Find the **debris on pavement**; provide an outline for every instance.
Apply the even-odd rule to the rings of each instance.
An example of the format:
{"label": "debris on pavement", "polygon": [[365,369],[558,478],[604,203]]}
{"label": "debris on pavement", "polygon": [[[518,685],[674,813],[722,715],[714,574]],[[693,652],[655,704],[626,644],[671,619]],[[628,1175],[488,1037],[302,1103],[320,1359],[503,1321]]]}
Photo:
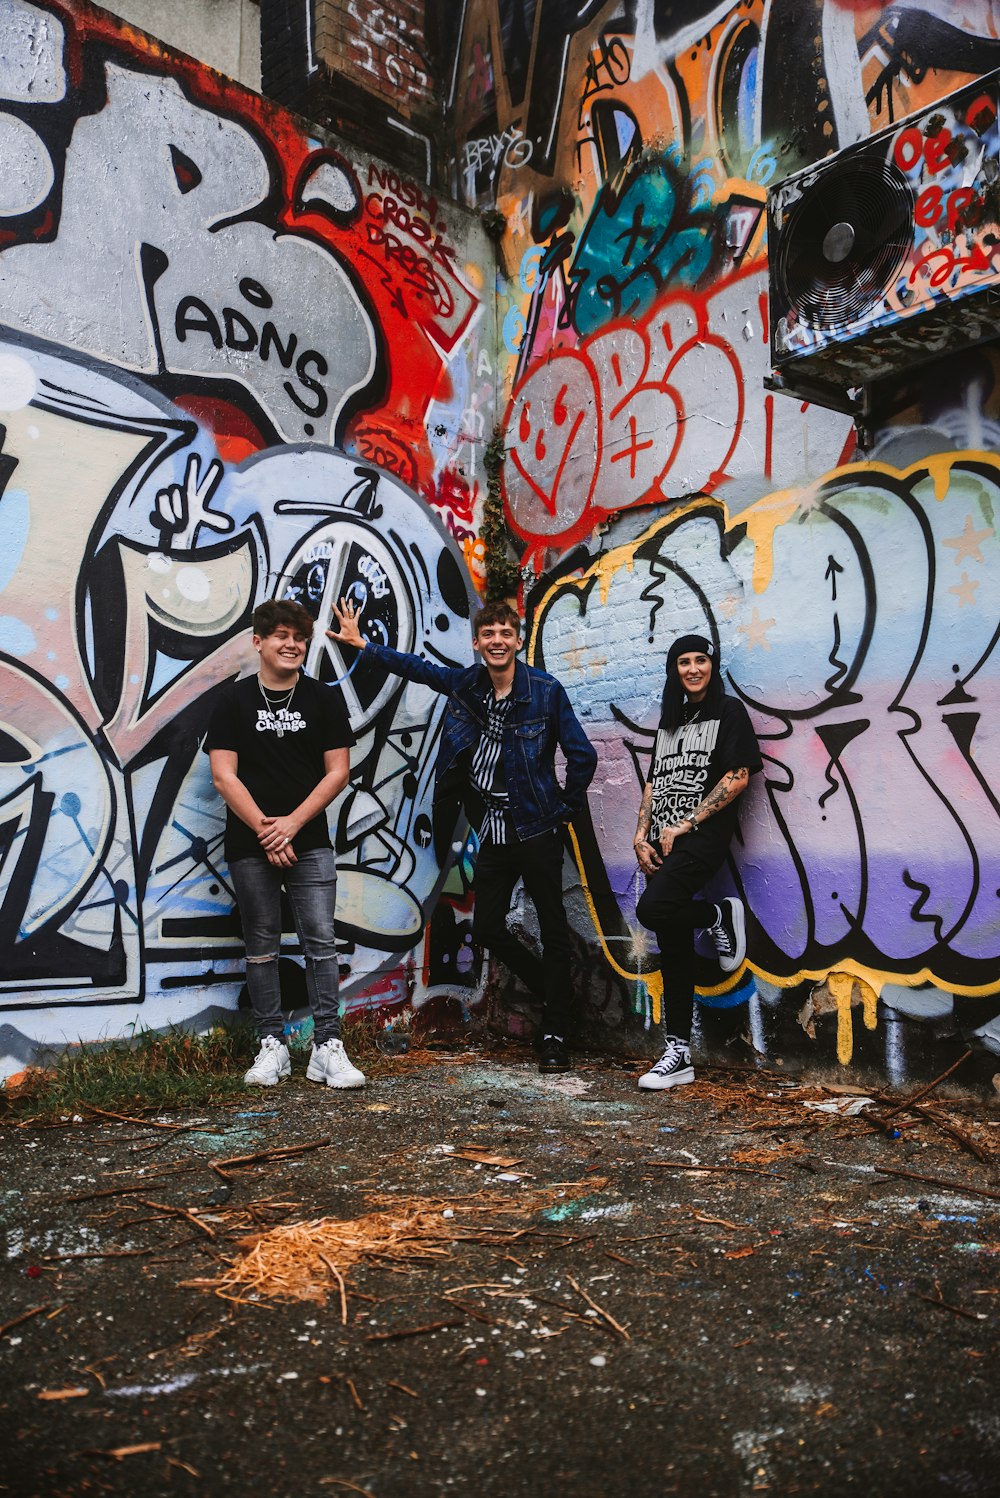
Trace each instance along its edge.
{"label": "debris on pavement", "polygon": [[761,1069],[708,1067],[676,1096],[640,1094],[629,1065],[580,1058],[580,1088],[544,1088],[524,1052],[498,1057],[407,1051],[363,1097],[334,1097],[293,1080],[264,1112],[250,1113],[246,1100],[178,1116],[176,1129],[150,1130],[138,1109],[53,1129],[16,1124],[7,1134],[0,1211],[10,1275],[0,1339],[0,1408],[10,1434],[0,1480],[15,1498],[256,1490],[266,1449],[268,1492],[354,1491],[380,1498],[435,1498],[450,1487],[489,1498],[537,1492],[733,1495],[995,1492],[1000,1453],[995,1394],[1000,1362],[995,1264],[1000,1256],[1000,1107],[939,1087],[901,1096],[858,1076],[824,1085]]}

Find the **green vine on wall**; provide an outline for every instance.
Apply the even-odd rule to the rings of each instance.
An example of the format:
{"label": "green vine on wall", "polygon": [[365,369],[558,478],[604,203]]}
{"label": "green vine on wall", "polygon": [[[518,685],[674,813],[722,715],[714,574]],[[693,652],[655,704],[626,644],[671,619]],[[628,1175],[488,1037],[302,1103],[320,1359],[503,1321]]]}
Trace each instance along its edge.
{"label": "green vine on wall", "polygon": [[519,566],[510,555],[508,530],[504,518],[501,488],[501,475],[506,454],[505,432],[502,426],[497,425],[485,450],[484,465],[487,477],[487,486],[483,509],[483,520],[480,533],[484,548],[484,562],[486,577],[486,602],[492,602],[511,599],[516,596],[521,577]]}

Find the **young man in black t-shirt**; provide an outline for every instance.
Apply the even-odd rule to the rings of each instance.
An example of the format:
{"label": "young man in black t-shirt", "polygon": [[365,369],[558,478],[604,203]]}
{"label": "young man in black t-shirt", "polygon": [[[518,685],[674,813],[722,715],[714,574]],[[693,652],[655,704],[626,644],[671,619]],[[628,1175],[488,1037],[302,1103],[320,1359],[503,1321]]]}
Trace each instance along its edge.
{"label": "young man in black t-shirt", "polygon": [[641,1089],[660,1090],[694,1081],[690,1047],[695,975],[694,930],[703,929],[712,937],[723,972],[736,972],[746,956],[745,921],[742,902],[732,897],[717,904],[698,897],[701,890],[725,861],[738,821],[738,799],[761,764],[756,737],[744,704],[725,694],[714,645],[701,635],[686,635],[675,641],[669,650],[660,721],[649,778],[645,785],[634,843],[638,862],[648,882],[636,908],[637,919],[656,934],[660,952],[665,1049],[658,1063],[638,1081]]}
{"label": "young man in black t-shirt", "polygon": [[259,673],[221,687],[206,738],[213,782],[227,806],[225,851],[242,921],[247,957],[247,983],[261,1044],[258,1056],[244,1078],[248,1085],[272,1086],[290,1076],[290,1057],[283,1036],[279,974],[282,886],[287,894],[306,963],[306,979],[314,1020],[314,1044],[306,1075],[309,1080],[337,1088],[363,1087],[366,1078],[349,1060],[340,1039],[338,963],[335,941],[336,866],[325,811],[347,782],[353,736],[341,693],[301,673],[314,622],[303,606],[272,600],[259,606],[253,614],[253,642],[259,656]]}

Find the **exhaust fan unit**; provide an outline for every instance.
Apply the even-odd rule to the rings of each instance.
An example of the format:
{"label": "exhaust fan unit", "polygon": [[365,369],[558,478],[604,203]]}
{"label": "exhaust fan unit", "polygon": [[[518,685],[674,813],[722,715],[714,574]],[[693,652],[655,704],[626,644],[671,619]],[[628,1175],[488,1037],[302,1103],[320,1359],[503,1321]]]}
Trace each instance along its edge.
{"label": "exhaust fan unit", "polygon": [[784,180],[768,192],[771,375],[768,386],[858,415],[866,408],[869,387],[919,364],[1000,335],[1000,73],[993,73],[919,114]]}

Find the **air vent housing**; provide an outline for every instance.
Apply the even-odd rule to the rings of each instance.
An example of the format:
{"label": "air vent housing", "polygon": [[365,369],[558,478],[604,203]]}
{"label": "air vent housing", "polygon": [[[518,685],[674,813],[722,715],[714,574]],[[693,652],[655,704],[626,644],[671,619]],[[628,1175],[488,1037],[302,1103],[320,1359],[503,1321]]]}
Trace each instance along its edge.
{"label": "air vent housing", "polygon": [[919,364],[1000,335],[1000,72],[987,75],[922,112],[775,185],[768,194],[770,281],[771,386],[851,410],[848,393],[902,373]]}

